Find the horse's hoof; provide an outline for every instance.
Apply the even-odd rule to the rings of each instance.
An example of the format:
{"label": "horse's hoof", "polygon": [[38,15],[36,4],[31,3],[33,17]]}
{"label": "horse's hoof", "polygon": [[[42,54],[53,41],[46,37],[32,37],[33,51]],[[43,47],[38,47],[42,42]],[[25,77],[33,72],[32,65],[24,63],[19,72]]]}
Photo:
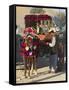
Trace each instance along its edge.
{"label": "horse's hoof", "polygon": [[26,77],[29,79],[30,79],[30,76]]}
{"label": "horse's hoof", "polygon": [[27,78],[27,76],[23,76],[26,78]]}
{"label": "horse's hoof", "polygon": [[48,73],[51,73],[51,70],[49,70]]}
{"label": "horse's hoof", "polygon": [[34,72],[35,75],[37,75],[37,72]]}

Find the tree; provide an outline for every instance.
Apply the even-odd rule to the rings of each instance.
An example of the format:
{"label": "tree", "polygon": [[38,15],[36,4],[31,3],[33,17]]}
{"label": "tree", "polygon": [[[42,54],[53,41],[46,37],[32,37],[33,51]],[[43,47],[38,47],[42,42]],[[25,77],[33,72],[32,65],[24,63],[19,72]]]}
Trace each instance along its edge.
{"label": "tree", "polygon": [[54,16],[52,19],[55,25],[56,24],[62,31],[62,27],[64,27],[66,23],[66,16],[62,17],[62,18],[58,16]]}
{"label": "tree", "polygon": [[31,14],[39,14],[37,13],[42,14],[40,13],[44,14],[46,12],[42,9],[44,8],[32,8],[30,11]]}

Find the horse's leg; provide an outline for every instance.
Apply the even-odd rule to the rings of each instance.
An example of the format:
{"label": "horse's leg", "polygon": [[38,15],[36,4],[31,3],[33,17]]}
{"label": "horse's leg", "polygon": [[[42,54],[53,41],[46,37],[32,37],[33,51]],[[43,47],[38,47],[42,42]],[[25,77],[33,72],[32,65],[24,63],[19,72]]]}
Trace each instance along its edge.
{"label": "horse's leg", "polygon": [[34,56],[33,64],[33,68],[35,72],[34,71],[35,75],[37,75],[37,71],[36,60],[36,56]]}
{"label": "horse's leg", "polygon": [[30,59],[32,58],[28,57],[28,78],[30,78]]}
{"label": "horse's leg", "polygon": [[32,56],[31,65],[31,72],[30,70],[32,76],[33,72],[33,62],[34,58]]}
{"label": "horse's leg", "polygon": [[24,58],[24,75],[26,79],[27,77],[26,75],[27,71],[27,60],[28,59]]}

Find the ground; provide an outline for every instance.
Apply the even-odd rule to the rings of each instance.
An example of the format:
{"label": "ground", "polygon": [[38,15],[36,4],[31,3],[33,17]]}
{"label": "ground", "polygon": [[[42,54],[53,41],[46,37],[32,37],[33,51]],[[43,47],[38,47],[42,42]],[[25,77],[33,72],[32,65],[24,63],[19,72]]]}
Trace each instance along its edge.
{"label": "ground", "polygon": [[34,82],[32,83],[37,82],[45,82],[58,81],[65,81],[66,79],[66,73],[64,72],[52,73],[48,73],[49,67],[47,67],[49,66],[40,68],[36,71],[39,73],[36,75],[33,74],[30,79],[24,77],[24,70],[16,70],[16,83],[31,83]]}

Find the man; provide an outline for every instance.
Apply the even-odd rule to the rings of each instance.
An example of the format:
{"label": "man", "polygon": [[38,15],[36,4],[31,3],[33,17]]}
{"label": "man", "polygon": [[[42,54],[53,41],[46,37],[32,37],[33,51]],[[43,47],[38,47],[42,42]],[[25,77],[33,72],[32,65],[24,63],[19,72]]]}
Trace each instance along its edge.
{"label": "man", "polygon": [[54,72],[55,74],[57,67],[57,63],[58,59],[57,55],[57,51],[56,38],[55,34],[56,32],[55,28],[51,28],[49,31],[50,35],[51,33],[52,39],[50,43],[49,42],[50,52],[49,65],[49,73]]}

